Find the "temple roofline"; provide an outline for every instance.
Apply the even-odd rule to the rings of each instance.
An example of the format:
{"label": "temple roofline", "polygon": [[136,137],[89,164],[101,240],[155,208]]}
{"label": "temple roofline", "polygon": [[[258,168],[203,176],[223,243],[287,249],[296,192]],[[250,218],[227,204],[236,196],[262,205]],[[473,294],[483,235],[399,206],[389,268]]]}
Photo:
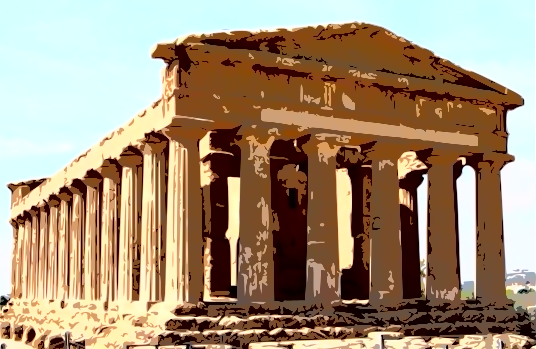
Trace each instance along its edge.
{"label": "temple roofline", "polygon": [[[181,54],[179,47],[199,45],[218,46],[224,46],[230,49],[245,49],[253,51],[266,51],[285,55],[298,54],[302,49],[285,48],[275,43],[287,38],[294,44],[302,38],[309,43],[315,40],[320,34],[329,38],[330,31],[334,31],[333,36],[349,36],[349,33],[338,33],[343,29],[352,30],[355,34],[356,30],[366,29],[370,31],[375,30],[374,34],[383,30],[392,40],[393,51],[397,51],[408,60],[406,48],[411,47],[411,58],[423,63],[419,66],[415,65],[413,71],[424,74],[433,72],[435,80],[444,80],[452,83],[453,89],[457,86],[462,86],[480,90],[491,90],[496,96],[493,102],[501,105],[507,110],[512,110],[525,104],[523,98],[515,92],[474,72],[465,69],[445,59],[440,58],[430,51],[403,38],[396,35],[382,27],[370,24],[354,22],[354,23],[320,25],[283,29],[260,30],[250,31],[233,31],[184,35],[173,41],[160,43],[153,46],[151,50],[151,58],[156,59],[161,59],[167,63],[179,58]],[[317,60],[330,59],[330,54],[320,55],[321,50],[314,53]],[[344,61],[341,65],[351,62],[361,66],[362,62]],[[400,72],[392,72],[396,74],[405,75]],[[315,30],[321,30],[317,33],[313,32]],[[285,50],[290,52],[281,52]],[[426,63],[430,63],[428,67]]]}

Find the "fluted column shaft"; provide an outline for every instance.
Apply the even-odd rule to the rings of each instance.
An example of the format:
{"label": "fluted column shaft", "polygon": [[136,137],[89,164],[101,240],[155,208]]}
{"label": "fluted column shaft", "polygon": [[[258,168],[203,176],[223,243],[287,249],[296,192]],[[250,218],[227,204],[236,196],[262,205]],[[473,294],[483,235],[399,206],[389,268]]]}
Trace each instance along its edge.
{"label": "fluted column shaft", "polygon": [[365,155],[371,161],[372,181],[372,188],[370,201],[371,219],[371,227],[370,238],[371,242],[370,275],[371,286],[370,293],[370,302],[376,305],[388,304],[400,302],[403,296],[402,287],[402,250],[400,242],[400,222],[398,170],[397,166],[399,158],[402,152],[394,146],[387,144],[376,144],[372,150]]}
{"label": "fluted column shaft", "polygon": [[166,259],[168,276],[166,292],[166,302],[184,301],[195,304],[203,300],[203,269],[202,204],[199,141],[208,131],[191,127],[180,128],[170,127],[163,132],[169,139],[170,148],[169,159],[168,204],[167,219],[168,232],[167,239],[169,253]]}
{"label": "fluted column shaft", "polygon": [[138,298],[138,285],[134,291],[134,264],[139,257],[138,253],[141,234],[141,213],[142,181],[143,172],[142,164],[143,160],[141,154],[131,153],[123,155],[119,161],[122,166],[121,195],[121,206],[119,248],[119,268],[118,301],[130,302]]}
{"label": "fluted column shaft", "polygon": [[72,194],[72,201],[70,223],[70,229],[69,229],[71,241],[69,247],[69,299],[74,300],[81,300],[83,291],[82,287],[83,263],[84,239],[85,217],[84,196],[86,189],[82,184],[70,187],[69,190]]}
{"label": "fluted column shaft", "polygon": [[17,254],[15,262],[15,280],[16,286],[14,294],[13,292],[13,297],[18,299],[22,298],[22,281],[23,277],[24,245],[24,231],[25,227],[24,223],[19,220],[16,221],[18,230],[17,235]]}
{"label": "fluted column shaft", "polygon": [[336,156],[340,147],[331,145],[326,141],[312,136],[310,140],[301,147],[308,156],[308,205],[307,220],[308,224],[307,245],[307,267],[306,300],[321,303],[330,303],[340,299],[340,277],[338,235],[337,201],[336,178]]}
{"label": "fluted column shaft", "polygon": [[49,208],[49,217],[48,221],[49,225],[49,238],[48,240],[49,244],[48,267],[49,265],[48,278],[48,300],[54,300],[58,298],[58,259],[59,237],[59,208],[60,202],[59,198],[55,197],[48,201]]}
{"label": "fluted column shaft", "polygon": [[101,167],[101,174],[103,178],[103,183],[101,223],[101,251],[100,260],[101,264],[100,285],[100,298],[102,302],[110,302],[116,300],[117,290],[117,268],[119,221],[118,223],[120,195],[120,188],[121,168],[116,162],[108,161]]}
{"label": "fluted column shaft", "polygon": [[69,256],[68,252],[69,250],[70,212],[69,208],[70,204],[70,196],[63,191],[59,196],[61,200],[59,210],[58,246],[58,276],[57,280],[58,286],[57,299],[60,301],[67,301],[68,296]]}
{"label": "fluted column shaft", "polygon": [[166,217],[165,197],[166,193],[166,155],[165,150],[167,142],[163,139],[151,135],[143,146],[143,178],[141,244],[140,277],[140,301],[148,302],[153,301],[162,301],[164,296],[165,274],[165,262],[164,264],[166,237],[165,233],[166,227],[165,221]]}
{"label": "fluted column shaft", "polygon": [[423,177],[421,173],[411,172],[399,181],[400,188],[399,192],[400,202],[401,237],[402,253],[402,261],[403,299],[409,299],[420,298],[422,294],[421,289],[420,261],[419,248],[418,206],[417,199],[417,189],[423,181]]}
{"label": "fluted column shaft", "polygon": [[22,256],[23,260],[22,261],[23,265],[22,272],[22,299],[30,299],[30,283],[31,277],[30,273],[31,259],[31,238],[32,224],[31,217],[28,213],[23,217],[24,221],[23,251]]}
{"label": "fluted column shaft", "polygon": [[30,275],[30,290],[29,294],[31,299],[38,299],[38,286],[39,264],[39,212],[37,208],[35,208],[30,211],[31,217],[31,250]]}
{"label": "fluted column shaft", "polygon": [[18,236],[19,232],[18,225],[15,221],[9,221],[13,229],[12,240],[12,244],[11,267],[11,282],[10,293],[12,298],[17,298],[16,292],[17,288],[17,273],[18,251],[18,245],[19,241]]}
{"label": "fluted column shaft", "polygon": [[480,301],[488,304],[495,303],[501,304],[506,302],[506,293],[504,280],[506,275],[503,232],[503,220],[500,172],[504,165],[514,160],[512,156],[505,154],[493,153],[484,155],[482,159],[475,165],[476,179],[477,218],[476,255],[476,272],[475,295]]}
{"label": "fluted column shaft", "polygon": [[455,181],[454,166],[458,158],[457,154],[443,153],[434,153],[427,161],[429,165],[428,176],[428,244],[426,297],[433,302],[460,300],[460,283],[458,247],[458,238],[456,222],[456,213],[457,207],[455,191],[456,190]]}
{"label": "fluted column shaft", "polygon": [[48,299],[48,290],[47,286],[48,282],[48,273],[49,269],[48,262],[49,235],[48,233],[49,227],[48,220],[49,210],[47,206],[44,205],[40,207],[39,214],[40,237],[39,238],[39,265],[38,288],[38,299],[43,300]]}
{"label": "fluted column shaft", "polygon": [[237,296],[239,302],[262,302],[274,300],[274,266],[273,255],[274,251],[272,229],[273,222],[271,204],[271,181],[269,159],[270,150],[275,138],[259,130],[246,129],[239,143],[241,150],[240,181],[240,223],[237,282]]}
{"label": "fluted column shaft", "polygon": [[185,262],[184,249],[186,210],[187,205],[185,201],[186,185],[186,180],[185,171],[187,158],[186,153],[186,149],[176,140],[170,139],[169,142],[168,188],[167,215],[166,272],[167,270],[165,297],[166,302],[180,302],[184,301],[184,286],[185,282],[184,269]]}
{"label": "fluted column shaft", "polygon": [[101,250],[100,246],[101,236],[101,206],[102,178],[94,174],[93,177],[88,177],[83,180],[86,185],[85,222],[85,244],[84,267],[84,299],[87,301],[95,301],[100,299],[100,260]]}

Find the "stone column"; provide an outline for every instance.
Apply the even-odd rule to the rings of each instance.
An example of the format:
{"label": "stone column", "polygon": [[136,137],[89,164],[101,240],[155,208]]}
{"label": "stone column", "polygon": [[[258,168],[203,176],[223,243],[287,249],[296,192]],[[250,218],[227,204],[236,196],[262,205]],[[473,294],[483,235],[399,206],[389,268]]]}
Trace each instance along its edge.
{"label": "stone column", "polygon": [[371,228],[370,235],[371,244],[370,271],[371,286],[370,291],[370,303],[376,305],[395,304],[401,301],[403,296],[402,285],[402,252],[400,240],[400,222],[398,170],[398,160],[402,153],[396,146],[389,144],[377,144],[365,155],[371,161],[372,187],[370,201]]}
{"label": "stone column", "polygon": [[87,301],[95,301],[100,300],[100,278],[101,226],[101,206],[102,184],[103,180],[100,174],[92,170],[88,172],[83,180],[87,190],[86,194],[85,213],[85,239],[84,272],[84,299]]}
{"label": "stone column", "polygon": [[22,259],[22,280],[21,284],[22,288],[22,299],[30,299],[30,286],[31,276],[30,272],[31,260],[31,247],[32,225],[32,221],[31,217],[29,213],[25,213],[22,218],[24,226],[23,246]]}
{"label": "stone column", "polygon": [[420,261],[419,248],[418,206],[417,201],[417,190],[419,186],[423,181],[423,177],[421,172],[414,171],[409,173],[403,178],[399,180],[400,191],[399,189],[400,211],[402,259],[403,299],[410,299],[420,298],[422,294],[421,289]]}
{"label": "stone column", "polygon": [[38,293],[38,298],[41,300],[48,300],[48,278],[49,264],[48,266],[49,232],[48,234],[49,227],[48,220],[49,210],[47,205],[44,204],[39,207],[39,218],[40,234],[39,243],[40,247],[39,252],[39,264],[40,266],[38,280],[39,280],[38,284],[39,288]]}
{"label": "stone column", "polygon": [[65,301],[68,299],[69,263],[69,253],[68,255],[70,239],[69,233],[70,231],[70,208],[71,194],[64,189],[62,189],[59,194],[60,201],[59,214],[58,241],[58,286],[57,301]]}
{"label": "stone column", "polygon": [[168,186],[167,217],[166,268],[167,274],[166,280],[165,301],[171,303],[184,301],[184,245],[186,202],[185,204],[186,180],[184,172],[186,157],[186,150],[178,141],[170,140],[169,143]]}
{"label": "stone column", "polygon": [[84,275],[83,270],[84,235],[85,221],[85,209],[84,205],[85,201],[86,187],[80,180],[75,180],[69,190],[72,194],[72,202],[70,224],[70,230],[69,228],[71,242],[69,246],[69,299],[78,301],[82,299],[83,285],[82,276]]}
{"label": "stone column", "polygon": [[48,267],[49,265],[48,280],[48,300],[55,300],[58,296],[58,258],[59,236],[59,213],[60,199],[55,196],[48,199],[49,217],[48,221],[49,225],[49,238],[48,240],[49,244]]}
{"label": "stone column", "polygon": [[117,285],[117,269],[118,243],[119,225],[118,218],[119,212],[121,168],[117,162],[110,160],[106,160],[100,170],[103,180],[103,184],[101,220],[101,226],[100,283],[100,299],[104,304],[108,304],[116,299]]}
{"label": "stone column", "polygon": [[212,152],[202,160],[202,168],[203,220],[203,235],[205,243],[205,285],[207,293],[213,296],[229,296],[231,284],[231,261],[230,244],[226,234],[229,222],[229,203],[228,180],[231,168],[234,162],[232,153]]}
{"label": "stone column", "polygon": [[310,140],[301,146],[308,157],[308,176],[307,180],[308,192],[308,210],[307,215],[308,229],[306,301],[310,301],[327,304],[340,299],[340,276],[338,238],[337,200],[336,179],[336,156],[341,146],[332,146],[322,137],[311,136]]}
{"label": "stone column", "polygon": [[34,207],[30,210],[31,220],[31,252],[29,274],[30,272],[29,280],[30,290],[29,294],[31,299],[38,299],[38,290],[39,260],[39,208]]}
{"label": "stone column", "polygon": [[458,158],[458,154],[435,151],[426,161],[429,165],[428,176],[428,232],[426,297],[432,302],[456,301],[460,299],[460,275],[458,249],[458,241],[456,221],[456,212],[457,208],[455,192],[455,183],[454,166]]}
{"label": "stone column", "polygon": [[167,224],[168,228],[167,243],[169,253],[166,259],[168,277],[166,291],[166,302],[182,301],[195,304],[203,300],[203,251],[202,228],[202,207],[199,139],[206,135],[207,131],[190,127],[186,128],[178,128],[170,127],[164,131],[169,140],[169,167]]}
{"label": "stone column", "polygon": [[152,132],[147,138],[142,148],[143,156],[143,178],[141,244],[140,269],[140,301],[149,302],[162,301],[164,296],[165,268],[164,260],[165,256],[165,231],[166,209],[165,205],[166,185],[166,156],[165,149],[168,141],[162,136]]}
{"label": "stone column", "polygon": [[17,298],[16,294],[17,286],[17,275],[18,253],[18,231],[19,233],[18,225],[16,221],[10,220],[10,224],[11,224],[13,229],[12,240],[12,244],[11,267],[11,283],[10,294],[13,299]]}
{"label": "stone column", "polygon": [[274,266],[273,257],[274,249],[273,245],[272,226],[273,222],[271,204],[271,181],[269,163],[269,153],[275,137],[270,135],[265,131],[243,127],[243,134],[239,144],[241,151],[240,186],[240,219],[237,285],[237,298],[240,303],[259,302],[269,302],[274,300]]}
{"label": "stone column", "polygon": [[23,269],[24,253],[23,255],[24,249],[24,231],[25,227],[24,223],[19,218],[15,222],[17,225],[17,251],[15,269],[15,283],[16,285],[15,292],[12,294],[14,298],[18,299],[22,298],[22,289]]}
{"label": "stone column", "polygon": [[121,219],[119,243],[119,268],[118,301],[125,302],[132,302],[134,299],[133,293],[136,293],[136,300],[138,293],[138,286],[134,291],[134,264],[137,258],[139,266],[139,246],[141,235],[141,204],[142,194],[143,158],[141,153],[136,149],[130,147],[121,154],[119,162],[122,167],[121,194]]}
{"label": "stone column", "polygon": [[474,165],[476,176],[477,226],[476,246],[476,271],[475,296],[484,304],[497,304],[504,305],[507,301],[504,281],[506,273],[503,234],[503,219],[500,170],[508,163],[514,160],[512,155],[498,153],[490,153],[485,155]]}
{"label": "stone column", "polygon": [[351,231],[354,242],[353,255],[353,263],[350,269],[343,270],[342,278],[344,279],[345,291],[344,298],[364,300],[369,299],[370,281],[369,262],[370,264],[370,201],[369,201],[371,190],[371,166],[368,165],[348,167],[348,173],[351,183],[352,204],[351,223]]}

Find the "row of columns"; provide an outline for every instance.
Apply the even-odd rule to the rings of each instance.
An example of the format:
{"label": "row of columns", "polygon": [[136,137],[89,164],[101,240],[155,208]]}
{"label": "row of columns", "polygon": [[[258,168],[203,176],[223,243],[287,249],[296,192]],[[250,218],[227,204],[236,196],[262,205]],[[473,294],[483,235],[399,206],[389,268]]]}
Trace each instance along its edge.
{"label": "row of columns", "polygon": [[[86,176],[13,222],[15,236],[12,293],[20,298],[122,302],[197,302],[203,299],[205,273],[209,275],[215,289],[224,290],[230,269],[225,231],[228,223],[227,182],[214,173],[209,183],[202,183],[198,141],[207,131],[168,129],[162,134],[150,133],[140,150],[129,146],[117,161],[106,160],[100,169],[89,171]],[[419,179],[409,175],[405,181],[399,181],[397,165],[402,150],[387,144],[376,144],[362,155],[367,159],[357,168],[349,169],[355,207],[362,207],[362,215],[353,215],[354,265],[348,276],[361,286],[353,292],[357,299],[367,296],[373,303],[387,303],[420,296],[416,194]],[[238,251],[237,294],[241,303],[274,301],[274,220],[271,199],[270,151],[276,137],[257,130],[246,130],[240,142],[240,235]],[[314,302],[330,302],[341,299],[339,266],[336,174],[339,145],[334,145],[323,137],[314,135],[301,141],[299,146],[307,156],[307,250],[305,299]],[[456,180],[462,170],[457,164],[458,155],[450,153],[434,153],[428,160],[428,271],[426,297],[432,300],[457,300],[460,287],[456,203]],[[477,266],[476,295],[491,301],[502,301],[505,297],[503,280],[493,276],[504,274],[500,170],[507,160],[497,154],[483,157],[477,163]],[[401,217],[400,202],[408,207],[410,215]]]}

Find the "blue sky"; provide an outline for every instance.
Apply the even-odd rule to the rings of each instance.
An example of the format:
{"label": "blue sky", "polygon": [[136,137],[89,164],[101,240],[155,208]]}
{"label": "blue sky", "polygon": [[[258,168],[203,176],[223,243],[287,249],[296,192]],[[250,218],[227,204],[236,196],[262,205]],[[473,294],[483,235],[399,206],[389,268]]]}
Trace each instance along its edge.
{"label": "blue sky", "polygon": [[[336,1],[299,0],[245,1],[150,1],[54,0],[30,1],[4,1],[0,6],[0,157],[0,184],[51,176],[109,132],[123,124],[159,97],[161,62],[150,59],[149,50],[154,44],[193,32],[301,26],[313,24],[358,21],[377,24],[463,67],[477,72],[521,94],[525,99],[525,106],[508,114],[509,152],[516,156],[516,163],[507,165],[503,172],[504,220],[507,269],[522,268],[535,270],[535,125],[534,121],[535,71],[534,2],[526,0],[512,1],[471,0],[427,1],[423,0],[401,1]],[[462,280],[473,280],[475,263],[474,174],[467,168],[459,181]],[[6,187],[0,191],[0,246],[0,294],[9,292],[12,229],[8,224],[10,193]],[[419,191],[419,203],[427,202],[424,184]],[[426,207],[421,208],[421,226],[425,227]]]}

